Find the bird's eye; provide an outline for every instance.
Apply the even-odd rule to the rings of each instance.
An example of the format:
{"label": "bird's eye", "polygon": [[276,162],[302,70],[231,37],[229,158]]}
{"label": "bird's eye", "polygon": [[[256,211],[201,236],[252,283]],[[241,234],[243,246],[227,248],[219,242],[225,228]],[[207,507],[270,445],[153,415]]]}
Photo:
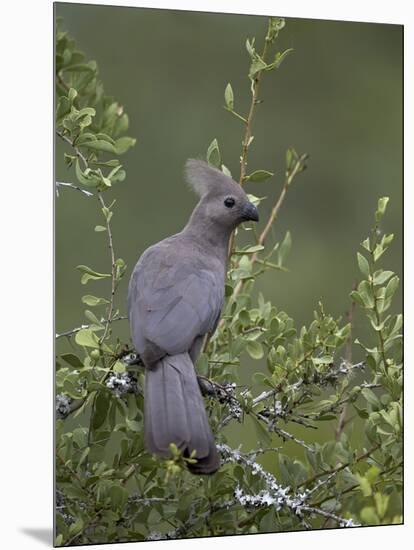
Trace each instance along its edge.
{"label": "bird's eye", "polygon": [[230,197],[224,200],[224,204],[227,208],[231,208],[235,205],[235,201],[234,198]]}

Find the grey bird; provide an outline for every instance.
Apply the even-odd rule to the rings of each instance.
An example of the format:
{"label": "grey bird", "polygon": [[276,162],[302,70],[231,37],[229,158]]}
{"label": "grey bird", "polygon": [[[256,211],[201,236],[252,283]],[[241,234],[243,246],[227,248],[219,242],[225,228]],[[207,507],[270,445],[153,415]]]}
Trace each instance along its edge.
{"label": "grey bird", "polygon": [[250,220],[258,221],[258,212],[242,188],[228,176],[201,160],[188,159],[185,169],[187,181],[200,198],[188,222],[182,231],[151,246],[142,254],[134,269],[129,283],[128,298],[128,313],[133,343],[145,366],[144,411],[144,442],[147,450],[161,457],[171,457],[170,443],[174,443],[187,458],[194,450],[196,462],[187,466],[193,474],[212,474],[221,466],[212,431],[209,424],[194,365],[202,347],[205,335],[212,334],[217,326],[223,304],[229,241],[231,233],[240,223]]}

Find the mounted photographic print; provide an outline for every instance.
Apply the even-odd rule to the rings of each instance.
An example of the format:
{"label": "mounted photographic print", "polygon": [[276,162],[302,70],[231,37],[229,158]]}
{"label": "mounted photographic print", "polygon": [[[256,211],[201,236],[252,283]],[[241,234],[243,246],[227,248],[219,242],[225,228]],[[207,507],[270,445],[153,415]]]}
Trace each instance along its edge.
{"label": "mounted photographic print", "polygon": [[64,546],[269,533],[291,532],[399,524],[403,523],[402,402],[402,55],[403,27],[396,25],[272,17],[64,3],[55,3],[55,353],[55,546]]}

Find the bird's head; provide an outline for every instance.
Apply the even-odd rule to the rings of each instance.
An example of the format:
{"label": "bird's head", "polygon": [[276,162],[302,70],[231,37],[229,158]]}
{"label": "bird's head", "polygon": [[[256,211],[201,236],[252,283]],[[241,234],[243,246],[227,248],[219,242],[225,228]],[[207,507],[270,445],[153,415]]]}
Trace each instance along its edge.
{"label": "bird's head", "polygon": [[187,181],[193,189],[201,198],[199,205],[199,212],[210,221],[231,230],[241,223],[247,221],[259,221],[259,216],[256,206],[251,202],[242,187],[231,178],[219,170],[200,160],[190,159],[186,162],[185,169]]}

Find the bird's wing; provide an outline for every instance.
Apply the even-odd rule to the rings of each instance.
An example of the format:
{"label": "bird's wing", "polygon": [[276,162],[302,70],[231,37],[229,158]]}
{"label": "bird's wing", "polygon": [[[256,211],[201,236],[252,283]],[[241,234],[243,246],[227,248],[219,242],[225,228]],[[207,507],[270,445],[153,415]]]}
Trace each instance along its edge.
{"label": "bird's wing", "polygon": [[153,344],[166,353],[172,355],[188,351],[196,338],[213,330],[220,313],[223,301],[223,283],[219,281],[219,276],[192,258],[178,255],[174,249],[156,245],[148,249],[137,264],[130,282],[128,301],[129,316],[134,344],[139,353],[145,353],[145,348]]}

